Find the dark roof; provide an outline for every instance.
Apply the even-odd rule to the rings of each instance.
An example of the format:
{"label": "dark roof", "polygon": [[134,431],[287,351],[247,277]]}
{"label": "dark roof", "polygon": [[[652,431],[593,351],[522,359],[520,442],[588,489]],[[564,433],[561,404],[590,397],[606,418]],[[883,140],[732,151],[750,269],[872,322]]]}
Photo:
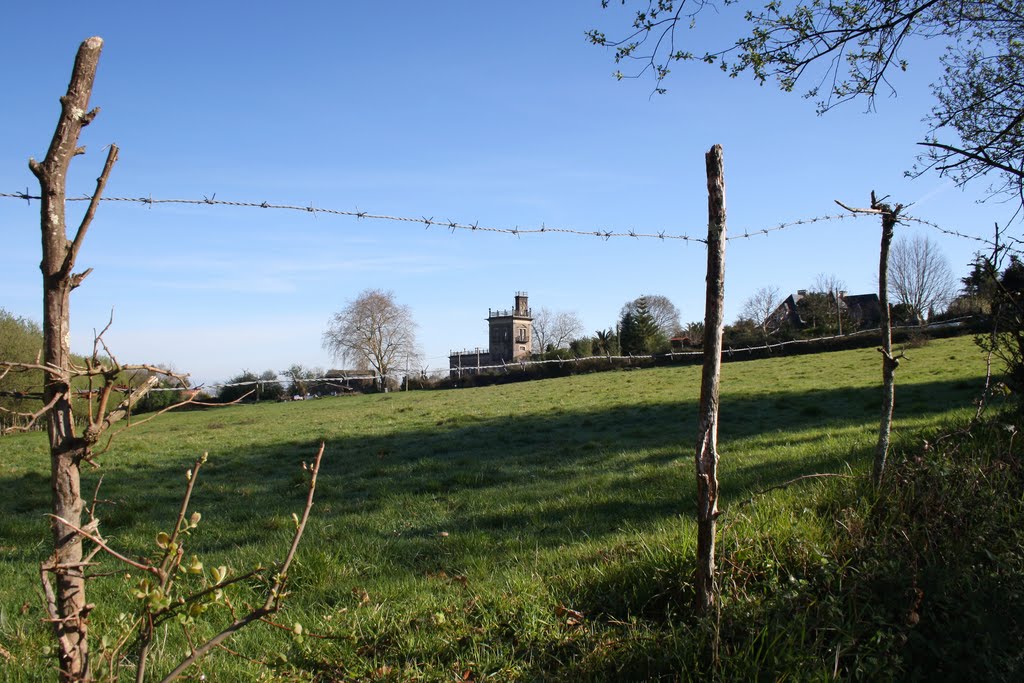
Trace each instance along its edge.
{"label": "dark roof", "polygon": [[851,295],[847,295],[842,298],[848,306],[868,306],[872,305],[877,306],[879,305],[879,299],[877,293],[869,293],[871,294]]}

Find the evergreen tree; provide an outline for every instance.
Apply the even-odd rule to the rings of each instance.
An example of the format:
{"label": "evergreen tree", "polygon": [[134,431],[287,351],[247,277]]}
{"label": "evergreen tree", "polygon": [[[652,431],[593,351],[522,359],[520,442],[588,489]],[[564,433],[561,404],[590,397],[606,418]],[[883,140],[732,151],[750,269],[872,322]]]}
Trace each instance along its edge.
{"label": "evergreen tree", "polygon": [[636,301],[632,311],[627,311],[620,320],[620,341],[622,353],[627,354],[649,354],[661,350],[667,342],[649,309],[648,302],[644,296]]}

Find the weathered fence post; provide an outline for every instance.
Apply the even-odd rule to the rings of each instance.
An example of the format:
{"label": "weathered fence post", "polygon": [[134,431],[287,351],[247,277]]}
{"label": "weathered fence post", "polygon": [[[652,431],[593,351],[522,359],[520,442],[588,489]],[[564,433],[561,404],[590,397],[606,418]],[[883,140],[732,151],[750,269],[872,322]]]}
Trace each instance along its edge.
{"label": "weathered fence post", "polygon": [[884,472],[889,446],[894,404],[895,371],[898,366],[902,355],[892,356],[891,312],[888,301],[888,271],[889,251],[900,212],[903,208],[902,203],[891,207],[871,192],[871,205],[869,209],[851,207],[837,200],[836,204],[853,213],[867,213],[880,215],[882,219],[882,230],[879,261],[879,293],[881,346],[879,350],[883,357],[883,398],[878,441],[876,447],[871,477],[876,485],[880,484]]}
{"label": "weathered fence post", "polygon": [[872,208],[880,212],[882,219],[882,230],[879,265],[879,300],[881,312],[881,351],[883,358],[883,400],[878,441],[873,462],[872,477],[875,485],[880,484],[884,472],[890,441],[890,436],[894,405],[895,371],[899,364],[899,358],[892,355],[892,334],[891,313],[888,300],[888,270],[889,252],[895,228],[902,205],[898,204],[893,208],[876,200],[874,192],[872,192]]}
{"label": "weathered fence post", "polygon": [[722,147],[715,144],[706,155],[709,218],[708,227],[704,356],[699,411],[698,436],[696,448],[697,508],[697,522],[698,526],[696,584],[698,610],[707,612],[713,606],[717,597],[715,574],[715,530],[718,513],[717,446],[717,434],[724,311],[724,280],[726,213]]}

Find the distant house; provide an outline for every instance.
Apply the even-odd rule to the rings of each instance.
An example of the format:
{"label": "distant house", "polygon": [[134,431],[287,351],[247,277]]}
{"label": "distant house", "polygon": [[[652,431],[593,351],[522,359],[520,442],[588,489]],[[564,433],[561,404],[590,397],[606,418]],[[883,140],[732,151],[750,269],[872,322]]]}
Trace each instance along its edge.
{"label": "distant house", "polygon": [[850,295],[843,297],[849,319],[856,323],[858,327],[867,328],[875,327],[881,324],[881,311],[879,297],[875,292],[870,294]]}
{"label": "distant house", "polygon": [[788,325],[795,328],[799,329],[806,326],[799,313],[798,304],[800,300],[806,296],[808,290],[799,290],[794,294],[790,294],[776,309],[770,319],[769,327],[775,329]]}
{"label": "distant house", "polygon": [[[839,302],[839,308],[843,310],[849,320],[854,323],[854,328],[867,328],[874,327],[880,324],[881,312],[878,295],[874,293],[855,295],[849,295],[841,290],[838,294]],[[795,294],[791,294],[780,304],[772,315],[770,327],[777,329],[786,325],[799,329],[805,328],[809,324],[800,315],[799,302],[808,295],[808,290],[798,290]],[[835,297],[829,292],[828,297],[831,302],[835,303]]]}
{"label": "distant house", "polygon": [[532,353],[532,312],[528,305],[528,296],[526,292],[516,292],[514,309],[489,310],[487,319],[489,330],[489,347],[486,352],[479,348],[454,352],[449,355],[451,376],[455,377],[464,372],[472,373],[479,372],[481,368],[513,362],[530,357]]}
{"label": "distant house", "polygon": [[684,349],[692,346],[691,339],[687,336],[674,336],[669,339],[671,351],[674,352],[679,352]]}

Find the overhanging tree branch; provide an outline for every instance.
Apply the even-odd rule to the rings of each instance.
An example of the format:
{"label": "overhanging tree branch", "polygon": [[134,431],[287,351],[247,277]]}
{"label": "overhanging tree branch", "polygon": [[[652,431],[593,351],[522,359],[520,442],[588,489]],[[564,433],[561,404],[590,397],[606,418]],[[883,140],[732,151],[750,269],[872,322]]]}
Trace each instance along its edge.
{"label": "overhanging tree branch", "polygon": [[[988,166],[1005,172],[1020,178],[1024,178],[1024,169],[1015,168],[997,161],[987,154],[983,150],[977,151],[966,150],[951,145],[935,142],[919,142],[918,145],[926,147],[939,149],[973,160],[981,162]],[[940,170],[948,170],[954,166],[935,166]]]}

